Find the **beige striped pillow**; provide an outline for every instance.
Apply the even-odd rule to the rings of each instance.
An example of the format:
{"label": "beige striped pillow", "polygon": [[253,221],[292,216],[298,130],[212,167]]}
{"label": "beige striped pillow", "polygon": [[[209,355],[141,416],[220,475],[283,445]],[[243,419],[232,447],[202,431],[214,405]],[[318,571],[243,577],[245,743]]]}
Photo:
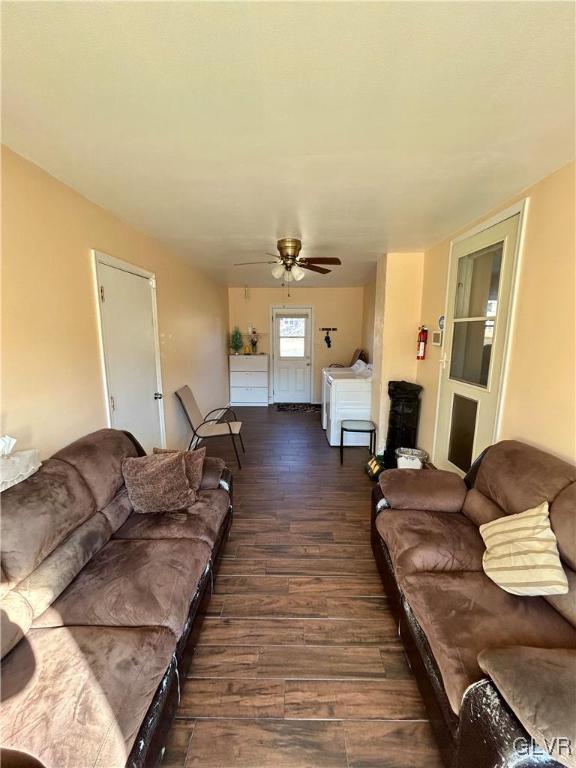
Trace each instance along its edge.
{"label": "beige striped pillow", "polygon": [[521,596],[555,595],[568,593],[568,583],[560,559],[555,536],[550,526],[548,502],[544,502],[538,506],[515,515],[505,516],[480,526],[479,530],[486,546],[486,550],[483,556],[483,569],[487,576],[505,591]]}

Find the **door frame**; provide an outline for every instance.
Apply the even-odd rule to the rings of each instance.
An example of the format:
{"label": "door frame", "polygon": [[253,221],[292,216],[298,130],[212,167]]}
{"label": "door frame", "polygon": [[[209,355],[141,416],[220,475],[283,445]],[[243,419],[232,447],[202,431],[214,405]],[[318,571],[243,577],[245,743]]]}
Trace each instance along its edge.
{"label": "door frame", "polygon": [[314,369],[314,354],[313,329],[315,321],[314,316],[314,307],[311,305],[297,305],[275,304],[270,306],[270,371],[269,403],[275,403],[274,394],[274,374],[275,352],[275,313],[277,310],[282,312],[287,310],[296,312],[301,311],[306,311],[310,313],[310,370],[309,374],[310,384],[310,403],[314,403],[314,377],[313,373]]}
{"label": "door frame", "polygon": [[[507,394],[511,340],[516,329],[518,290],[524,247],[530,197],[525,197],[491,217],[483,220],[478,224],[450,241],[448,268],[445,292],[444,309],[444,317],[448,317],[449,311],[448,303],[450,283],[457,265],[453,255],[455,245],[519,214],[518,233],[513,260],[513,268],[511,286],[511,293],[508,322],[505,333],[502,356],[502,367],[498,384],[499,389],[492,441],[496,441],[500,435],[503,407]],[[438,370],[437,381],[436,406],[432,453],[432,461],[437,462],[439,423],[442,375],[442,369],[441,364]],[[445,350],[444,346],[446,335],[444,334],[440,364],[445,361]],[[452,470],[464,476],[466,473],[456,467]],[[478,457],[472,456],[473,461]]]}
{"label": "door frame", "polygon": [[[156,281],[155,273],[123,260],[92,248],[91,252],[92,257],[94,280],[94,292],[97,308],[99,335],[100,356],[104,389],[107,426],[112,428],[112,419],[108,372],[104,339],[102,304],[100,297],[100,265],[106,265],[140,277],[146,278],[150,286],[154,335],[154,350],[156,373],[156,386],[158,392],[163,392],[159,335],[157,302]],[[166,447],[166,430],[165,425],[164,402],[163,398],[157,401],[159,417],[161,447]]]}

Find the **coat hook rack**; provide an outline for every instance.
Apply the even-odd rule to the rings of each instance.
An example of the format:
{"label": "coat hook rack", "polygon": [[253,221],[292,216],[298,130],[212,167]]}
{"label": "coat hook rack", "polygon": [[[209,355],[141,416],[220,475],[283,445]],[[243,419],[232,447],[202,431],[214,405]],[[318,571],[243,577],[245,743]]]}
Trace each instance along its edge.
{"label": "coat hook rack", "polygon": [[319,329],[321,332],[325,332],[324,341],[326,344],[327,348],[331,348],[332,342],[332,340],[330,336],[330,332],[333,332],[338,330],[337,328],[333,327],[334,328],[327,327],[323,327]]}

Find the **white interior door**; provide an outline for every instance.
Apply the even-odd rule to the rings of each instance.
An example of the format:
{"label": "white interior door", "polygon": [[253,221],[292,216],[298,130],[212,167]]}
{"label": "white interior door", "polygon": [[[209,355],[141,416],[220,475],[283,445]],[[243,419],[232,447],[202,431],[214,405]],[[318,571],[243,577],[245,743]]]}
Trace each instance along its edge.
{"label": "white interior door", "polygon": [[310,403],[311,397],[311,309],[273,309],[273,401],[277,403]]}
{"label": "white interior door", "polygon": [[110,419],[110,425],[114,428],[127,430],[134,434],[147,452],[151,452],[154,446],[164,446],[164,427],[155,312],[155,291],[153,277],[133,273],[99,261],[97,266],[100,313]]}
{"label": "white interior door", "polygon": [[441,362],[439,402],[436,432],[435,464],[441,468],[466,472],[475,458],[494,441],[501,387],[506,339],[509,325],[515,260],[518,240],[520,215],[518,214],[455,244],[452,248],[448,292],[444,355]]}

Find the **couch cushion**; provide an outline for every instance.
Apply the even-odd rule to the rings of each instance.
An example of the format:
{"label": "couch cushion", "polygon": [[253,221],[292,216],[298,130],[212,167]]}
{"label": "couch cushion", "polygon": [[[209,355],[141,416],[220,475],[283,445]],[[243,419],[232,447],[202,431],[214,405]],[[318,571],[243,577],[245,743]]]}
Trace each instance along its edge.
{"label": "couch cushion", "polygon": [[200,486],[200,490],[204,490],[217,489],[223,471],[226,465],[223,459],[216,457],[205,457],[204,461],[202,478]]}
{"label": "couch cushion", "polygon": [[559,555],[555,536],[550,526],[548,501],[544,501],[536,507],[514,515],[505,515],[497,520],[480,526],[479,530],[486,546],[482,562],[484,571],[489,578],[506,591],[520,596],[561,595],[568,593],[568,584]]}
{"label": "couch cushion", "polygon": [[184,465],[189,487],[195,492],[199,490],[201,483],[206,452],[206,446],[192,451],[181,451],[173,449],[158,448],[154,447],[153,454],[165,454],[176,453],[181,454],[184,460]]}
{"label": "couch cushion", "polygon": [[398,576],[421,571],[469,570],[481,570],[484,545],[477,527],[460,513],[431,512],[419,510],[385,510],[376,518],[376,526],[386,544]]}
{"label": "couch cushion", "polygon": [[157,688],[168,666],[175,647],[174,636],[164,628],[75,627],[32,630],[3,661],[1,673],[2,702],[0,712],[4,747],[25,751],[37,758],[48,768],[123,768],[140,726]]}
{"label": "couch cushion", "polygon": [[545,648],[576,648],[576,630],[541,597],[518,597],[505,592],[488,579],[483,572],[441,572],[411,574],[400,582],[406,599],[425,634],[441,674],[446,693],[454,712],[458,714],[464,690],[483,676],[477,661],[478,652],[488,648],[522,645]]}
{"label": "couch cushion", "polygon": [[390,507],[394,509],[423,509],[432,511],[457,512],[461,510],[467,491],[467,487],[460,476],[452,472],[440,470],[430,471],[425,471],[413,469],[391,469],[380,473],[379,482],[382,492]]}
{"label": "couch cushion", "polygon": [[526,647],[496,648],[483,651],[478,657],[479,665],[492,679],[505,700],[532,738],[544,748],[554,745],[552,757],[564,765],[576,768],[576,753],[573,748],[576,743],[576,651],[564,649],[545,649]]}
{"label": "couch cushion", "polygon": [[564,570],[568,583],[569,589],[566,594],[558,595],[547,595],[543,598],[550,604],[568,621],[576,628],[576,572],[564,565]]}
{"label": "couch cushion", "polygon": [[168,628],[179,638],[195,594],[209,559],[204,547],[192,540],[153,540],[145,541],[113,540],[106,545],[87,565],[78,576],[46,612],[35,620],[34,627],[46,627],[80,625],[109,626],[162,626]]}
{"label": "couch cushion", "polygon": [[138,456],[135,445],[124,432],[112,429],[103,429],[83,437],[56,453],[53,457],[65,461],[75,467],[85,480],[93,495],[99,510],[103,509],[113,498],[123,484],[121,466],[124,458]]}
{"label": "couch cushion", "polygon": [[32,608],[24,597],[16,592],[12,591],[5,595],[0,601],[0,615],[1,623],[0,627],[1,657],[3,658],[24,636],[32,624],[33,614]]}
{"label": "couch cushion", "polygon": [[558,547],[561,556],[571,568],[576,570],[576,483],[572,483],[557,495],[550,508],[550,522],[553,530],[556,536]]}
{"label": "couch cushion", "polygon": [[71,532],[95,513],[95,505],[91,492],[77,470],[65,462],[55,459],[48,459],[35,474],[2,493],[2,513],[0,517],[0,525],[2,553],[2,569],[10,581],[17,582],[29,575]]}
{"label": "couch cushion", "polygon": [[502,441],[489,448],[481,461],[476,478],[475,487],[503,509],[506,514],[515,514],[536,506],[544,501],[551,502],[567,486],[576,480],[576,467],[545,452],[523,443],[515,441]]}
{"label": "couch cushion", "polygon": [[36,568],[31,574],[19,583],[15,589],[24,596],[32,608],[35,617],[44,612],[53,601],[70,583],[90,559],[104,546],[111,536],[111,530],[107,520],[101,513],[97,513],[79,527]]}
{"label": "couch cushion", "polygon": [[128,520],[115,534],[115,538],[126,539],[177,539],[182,538],[199,540],[204,542],[210,550],[214,547],[218,534],[227,512],[229,505],[229,496],[223,489],[208,491],[199,491],[196,503],[186,511],[168,512],[157,515],[143,515],[133,514]]}
{"label": "couch cushion", "polygon": [[135,512],[141,514],[158,514],[164,511],[174,511],[184,509],[194,504],[196,497],[195,491],[189,485],[185,468],[184,452],[170,452],[135,458],[128,458],[123,461],[122,468],[124,479],[130,500]]}
{"label": "couch cushion", "polygon": [[506,514],[503,509],[481,493],[476,488],[472,488],[467,494],[462,509],[462,513],[477,526],[491,522],[505,515]]}
{"label": "couch cushion", "polygon": [[107,519],[113,533],[125,522],[133,511],[133,508],[129,498],[127,490],[124,486],[109,503],[102,509],[102,513]]}

